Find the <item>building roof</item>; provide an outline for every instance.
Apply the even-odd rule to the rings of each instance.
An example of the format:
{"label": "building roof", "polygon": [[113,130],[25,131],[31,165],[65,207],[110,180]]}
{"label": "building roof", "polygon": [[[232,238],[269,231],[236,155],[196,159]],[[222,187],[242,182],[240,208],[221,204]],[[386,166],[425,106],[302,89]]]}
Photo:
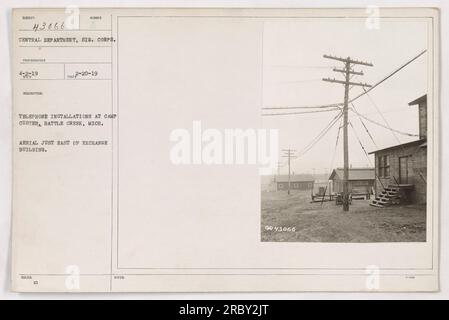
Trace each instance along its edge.
{"label": "building roof", "polygon": [[[401,148],[411,146],[416,144],[417,145],[421,145],[426,142],[426,141],[425,137],[424,139],[421,139],[405,143],[388,147],[381,149],[376,150],[368,153],[370,154],[374,154],[378,152],[385,151],[392,149]],[[426,144],[425,146],[427,146]]]}
{"label": "building roof", "polygon": [[[375,180],[375,169],[373,168],[350,168],[349,171],[349,180]],[[338,168],[333,170],[329,178],[329,180],[339,179],[343,179],[344,169],[342,168]]]}
{"label": "building roof", "polygon": [[410,106],[420,104],[424,102],[427,102],[427,94],[424,95],[414,100],[408,104]]}
{"label": "building roof", "polygon": [[[290,182],[312,182],[314,181],[314,177],[312,175],[302,174],[296,174],[290,176]],[[277,175],[276,178],[276,182],[288,182],[288,175]]]}

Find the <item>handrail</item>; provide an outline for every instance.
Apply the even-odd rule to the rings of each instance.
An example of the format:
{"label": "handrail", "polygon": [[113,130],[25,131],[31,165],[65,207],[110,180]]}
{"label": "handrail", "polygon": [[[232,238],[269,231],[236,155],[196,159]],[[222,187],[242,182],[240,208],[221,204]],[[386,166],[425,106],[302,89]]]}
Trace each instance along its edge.
{"label": "handrail", "polygon": [[326,185],[325,190],[322,197],[321,201],[321,205],[323,205],[323,204],[327,190],[329,184],[329,180],[328,183]]}
{"label": "handrail", "polygon": [[419,174],[422,180],[427,184],[426,178],[424,176],[421,170],[419,170]]}
{"label": "handrail", "polygon": [[[378,180],[380,183],[383,189],[385,189],[385,187],[380,178],[376,173],[375,171],[375,176]],[[376,169],[375,170],[376,172]]]}
{"label": "handrail", "polygon": [[393,178],[397,186],[399,186],[399,184],[395,176],[393,174]]}

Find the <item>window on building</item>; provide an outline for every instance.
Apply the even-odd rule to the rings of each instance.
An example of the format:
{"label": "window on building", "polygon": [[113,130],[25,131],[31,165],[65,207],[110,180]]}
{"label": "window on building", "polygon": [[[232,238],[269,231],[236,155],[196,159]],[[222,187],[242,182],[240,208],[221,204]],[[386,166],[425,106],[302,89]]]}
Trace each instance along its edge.
{"label": "window on building", "polygon": [[379,156],[378,161],[378,176],[386,178],[390,176],[390,169],[389,156],[387,155],[383,156]]}
{"label": "window on building", "polygon": [[283,185],[281,182],[279,185],[278,183],[278,188],[281,189],[283,189]]}
{"label": "window on building", "polygon": [[294,183],[293,186],[295,188],[299,188],[299,184],[298,183]]}

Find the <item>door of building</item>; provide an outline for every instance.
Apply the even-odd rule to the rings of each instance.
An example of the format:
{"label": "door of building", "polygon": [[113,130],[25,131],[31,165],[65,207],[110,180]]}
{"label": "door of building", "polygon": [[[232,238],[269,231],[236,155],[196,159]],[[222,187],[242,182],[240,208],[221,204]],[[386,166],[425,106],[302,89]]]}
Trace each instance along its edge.
{"label": "door of building", "polygon": [[399,183],[402,184],[408,184],[409,182],[409,161],[410,157],[408,156],[404,156],[406,157],[399,157]]}

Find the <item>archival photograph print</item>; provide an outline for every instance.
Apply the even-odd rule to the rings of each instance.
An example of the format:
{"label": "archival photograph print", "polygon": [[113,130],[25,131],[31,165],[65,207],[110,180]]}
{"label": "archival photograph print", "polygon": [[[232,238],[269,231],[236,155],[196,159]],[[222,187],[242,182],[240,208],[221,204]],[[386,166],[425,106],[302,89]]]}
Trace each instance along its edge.
{"label": "archival photograph print", "polygon": [[389,17],[369,20],[353,18],[325,18],[265,23],[263,46],[263,104],[261,112],[263,127],[277,129],[279,133],[279,161],[272,173],[261,175],[261,242],[353,242],[357,243],[384,242],[426,242],[427,164],[427,135],[429,131],[427,112],[432,106],[428,100],[430,60],[427,22],[417,19],[397,19]]}

